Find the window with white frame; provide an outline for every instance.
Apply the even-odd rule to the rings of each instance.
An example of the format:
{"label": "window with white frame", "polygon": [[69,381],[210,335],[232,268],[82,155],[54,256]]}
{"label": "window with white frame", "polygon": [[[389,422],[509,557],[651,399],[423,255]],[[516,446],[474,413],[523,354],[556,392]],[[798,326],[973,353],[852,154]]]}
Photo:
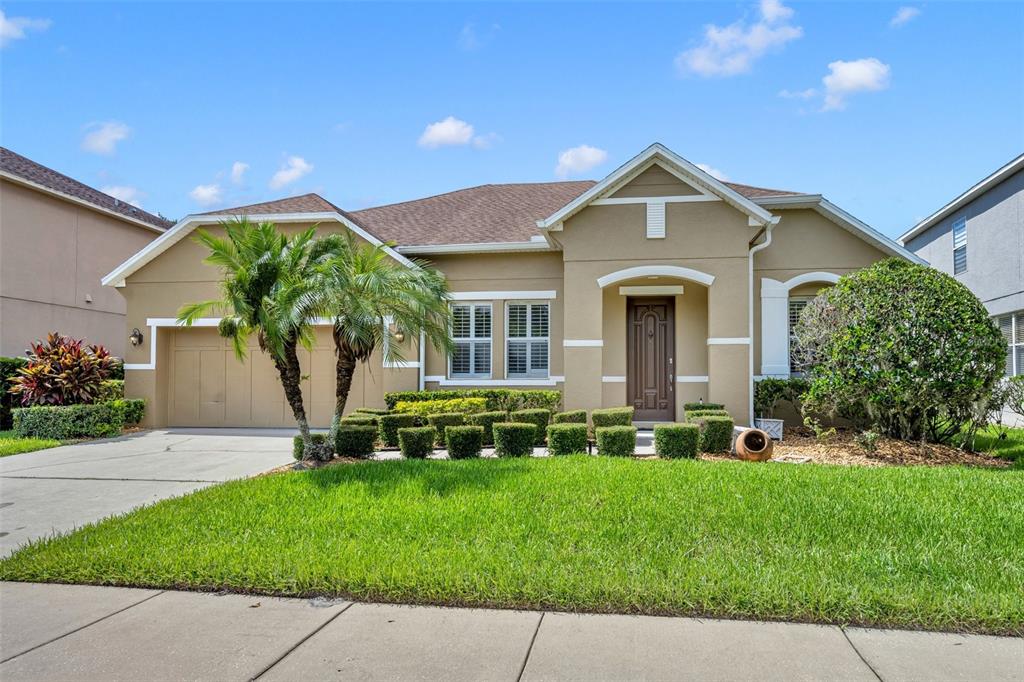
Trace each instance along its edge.
{"label": "window with white frame", "polygon": [[506,331],[506,373],[509,378],[549,378],[549,369],[550,308],[548,303],[516,302],[509,302],[507,306]]}
{"label": "window with white frame", "polygon": [[453,378],[491,378],[492,309],[490,303],[458,303],[452,305],[452,334],[454,345],[449,364],[449,375]]}
{"label": "window with white frame", "polygon": [[790,372],[797,375],[803,371],[803,367],[800,366],[795,357],[795,329],[802,311],[813,298],[812,296],[797,296],[789,298],[788,305],[789,356]]}
{"label": "window with white frame", "polygon": [[961,217],[953,223],[953,262],[954,274],[961,274],[967,270],[967,231],[966,218]]}
{"label": "window with white frame", "polygon": [[997,317],[996,322],[1007,343],[1006,370],[1007,377],[1024,375],[1024,310]]}

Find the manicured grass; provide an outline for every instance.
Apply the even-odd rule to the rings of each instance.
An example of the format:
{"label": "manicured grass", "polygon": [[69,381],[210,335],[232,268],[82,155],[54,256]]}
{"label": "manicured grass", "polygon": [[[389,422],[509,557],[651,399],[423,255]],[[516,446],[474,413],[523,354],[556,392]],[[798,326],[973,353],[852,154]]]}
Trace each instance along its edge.
{"label": "manicured grass", "polygon": [[54,447],[61,445],[60,441],[51,439],[31,438],[18,438],[13,431],[0,431],[0,457],[24,453]]}
{"label": "manicured grass", "polygon": [[33,544],[0,563],[0,579],[232,590],[287,595],[336,595],[367,600],[782,619],[1024,634],[1024,472],[1009,470],[841,467],[568,456],[546,459],[369,462],[228,483],[157,504],[62,537]]}
{"label": "manicured grass", "polygon": [[[1017,468],[1024,468],[1024,428],[997,429],[993,426],[989,426],[978,431],[975,442],[975,449],[980,452],[989,453],[1002,458],[1014,461]],[[1005,433],[1005,438],[999,438],[1000,433]]]}

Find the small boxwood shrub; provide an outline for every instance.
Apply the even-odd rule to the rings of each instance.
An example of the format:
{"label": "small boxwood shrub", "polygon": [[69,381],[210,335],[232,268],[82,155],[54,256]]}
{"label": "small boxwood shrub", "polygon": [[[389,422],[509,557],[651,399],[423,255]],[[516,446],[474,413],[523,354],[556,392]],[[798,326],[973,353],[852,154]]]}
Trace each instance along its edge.
{"label": "small boxwood shrub", "polygon": [[683,405],[684,412],[688,412],[692,410],[724,410],[724,404],[705,402],[690,402]]}
{"label": "small boxwood shrub", "polygon": [[687,411],[685,415],[687,419],[693,419],[705,416],[721,416],[730,417],[729,413],[725,410],[712,410],[709,409],[705,410],[697,410]]}
{"label": "small boxwood shrub", "polygon": [[407,401],[398,402],[395,407],[395,412],[415,414],[421,416],[445,413],[456,413],[469,414],[485,412],[487,404],[485,398],[454,398],[450,399],[411,402]]}
{"label": "small boxwood shrub", "polygon": [[335,453],[339,456],[367,458],[374,454],[377,435],[377,428],[372,425],[355,425],[343,424],[337,429],[335,439]]}
{"label": "small boxwood shrub", "polygon": [[139,423],[143,420],[145,411],[145,400],[141,399],[121,399],[112,401],[116,409],[120,410],[122,417],[122,423],[124,426],[135,425]]}
{"label": "small boxwood shrub", "polygon": [[665,458],[695,458],[699,452],[700,432],[698,425],[690,423],[675,423],[671,424],[655,424],[654,429],[654,436],[655,452],[657,456]]}
{"label": "small boxwood shrub", "polygon": [[390,447],[397,447],[399,444],[398,431],[401,428],[410,428],[415,426],[417,417],[411,414],[387,414],[380,415],[378,424],[379,436],[384,445]]}
{"label": "small boxwood shrub", "polygon": [[436,431],[436,441],[439,446],[443,446],[446,442],[445,437],[445,429],[449,426],[459,426],[465,424],[465,415],[461,413],[443,413],[439,414],[433,414],[428,417],[428,422]]}
{"label": "small boxwood shrub", "polygon": [[616,426],[631,426],[634,413],[634,407],[620,407],[616,408],[596,409],[591,412],[591,417],[594,428]]}
{"label": "small boxwood shrub", "polygon": [[635,452],[637,427],[617,425],[596,428],[596,440],[599,455],[612,456],[632,456]]}
{"label": "small boxwood shrub", "polygon": [[453,426],[445,428],[445,435],[449,458],[454,459],[461,459],[479,457],[482,449],[484,429],[482,426],[473,425]]}
{"label": "small boxwood shrub", "polygon": [[404,457],[423,459],[432,453],[436,434],[435,428],[429,426],[424,427],[410,427],[398,429],[398,439],[401,452]]}
{"label": "small boxwood shrub", "polygon": [[478,389],[464,389],[462,390],[446,390],[391,392],[385,394],[385,401],[389,409],[394,410],[399,402],[413,402],[435,400],[444,400],[456,398],[483,398],[486,403],[485,411],[500,411],[507,412],[520,409],[543,408],[553,411],[557,410],[561,403],[561,393],[556,390]]}
{"label": "small boxwood shrub", "polygon": [[107,437],[119,435],[123,427],[125,416],[123,408],[111,402],[104,403],[58,406],[35,406],[13,410],[14,429],[18,437],[23,438],[33,437],[60,440],[83,438]]}
{"label": "small boxwood shrub", "polygon": [[547,427],[548,453],[556,456],[587,452],[588,438],[588,429],[585,423],[566,422],[553,424]]}
{"label": "small boxwood shrub", "polygon": [[514,422],[529,423],[534,424],[536,428],[535,435],[535,445],[543,445],[545,439],[547,426],[551,418],[551,412],[546,409],[526,409],[514,411],[510,415],[510,420]]}
{"label": "small boxwood shrub", "polygon": [[[304,442],[301,436],[299,435],[293,437],[293,456],[295,460],[299,461],[303,459],[304,451]],[[313,444],[322,444],[326,442],[327,438],[327,434],[319,433],[309,434]]]}
{"label": "small boxwood shrub", "polygon": [[389,414],[389,410],[381,408],[359,407],[354,410],[355,413],[375,415],[379,416]]}
{"label": "small boxwood shrub", "polygon": [[491,446],[494,442],[492,428],[493,424],[497,422],[505,422],[509,420],[509,416],[507,412],[501,411],[492,411],[475,414],[467,415],[466,420],[469,424],[484,427],[483,443]]}
{"label": "small boxwood shrub", "polygon": [[353,414],[343,417],[340,421],[341,424],[355,426],[360,425],[365,426],[369,425],[376,426],[378,423],[379,417],[373,415],[359,413],[361,414]]}
{"label": "small boxwood shrub", "polygon": [[573,411],[560,412],[553,415],[553,422],[557,424],[566,423],[578,423],[587,424],[587,414],[585,410],[571,410]]}
{"label": "small boxwood shrub", "polygon": [[496,454],[500,457],[519,457],[531,455],[535,437],[536,426],[531,423],[499,422],[492,425]]}
{"label": "small boxwood shrub", "polygon": [[714,453],[728,451],[731,445],[734,422],[731,417],[725,416],[710,415],[693,418],[691,422],[698,425],[701,433],[700,440],[700,448],[702,452]]}

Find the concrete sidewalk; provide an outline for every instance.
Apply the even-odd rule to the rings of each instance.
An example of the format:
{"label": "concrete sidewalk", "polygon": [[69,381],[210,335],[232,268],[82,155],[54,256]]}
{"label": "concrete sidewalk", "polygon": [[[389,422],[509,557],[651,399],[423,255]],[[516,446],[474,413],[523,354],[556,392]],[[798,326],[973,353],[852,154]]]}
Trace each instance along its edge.
{"label": "concrete sidewalk", "polygon": [[82,586],[0,583],[0,678],[6,681],[54,679],[119,680],[157,679],[272,680],[335,678],[360,679],[529,680],[559,679],[842,680],[1024,680],[1024,639],[791,624],[696,619],[419,607]]}

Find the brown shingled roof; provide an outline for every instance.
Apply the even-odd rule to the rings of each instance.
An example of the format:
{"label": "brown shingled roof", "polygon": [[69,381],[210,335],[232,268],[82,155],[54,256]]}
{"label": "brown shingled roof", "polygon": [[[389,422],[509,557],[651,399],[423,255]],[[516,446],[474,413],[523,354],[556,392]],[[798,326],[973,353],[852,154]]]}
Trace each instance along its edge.
{"label": "brown shingled roof", "polygon": [[340,212],[341,209],[317,194],[312,193],[290,197],[277,200],[206,212],[202,215],[261,215],[318,212]]}
{"label": "brown shingled roof", "polygon": [[33,161],[4,147],[0,147],[0,170],[32,183],[88,203],[94,206],[147,224],[162,231],[172,226],[173,222],[157,216],[86,185],[54,170]]}

